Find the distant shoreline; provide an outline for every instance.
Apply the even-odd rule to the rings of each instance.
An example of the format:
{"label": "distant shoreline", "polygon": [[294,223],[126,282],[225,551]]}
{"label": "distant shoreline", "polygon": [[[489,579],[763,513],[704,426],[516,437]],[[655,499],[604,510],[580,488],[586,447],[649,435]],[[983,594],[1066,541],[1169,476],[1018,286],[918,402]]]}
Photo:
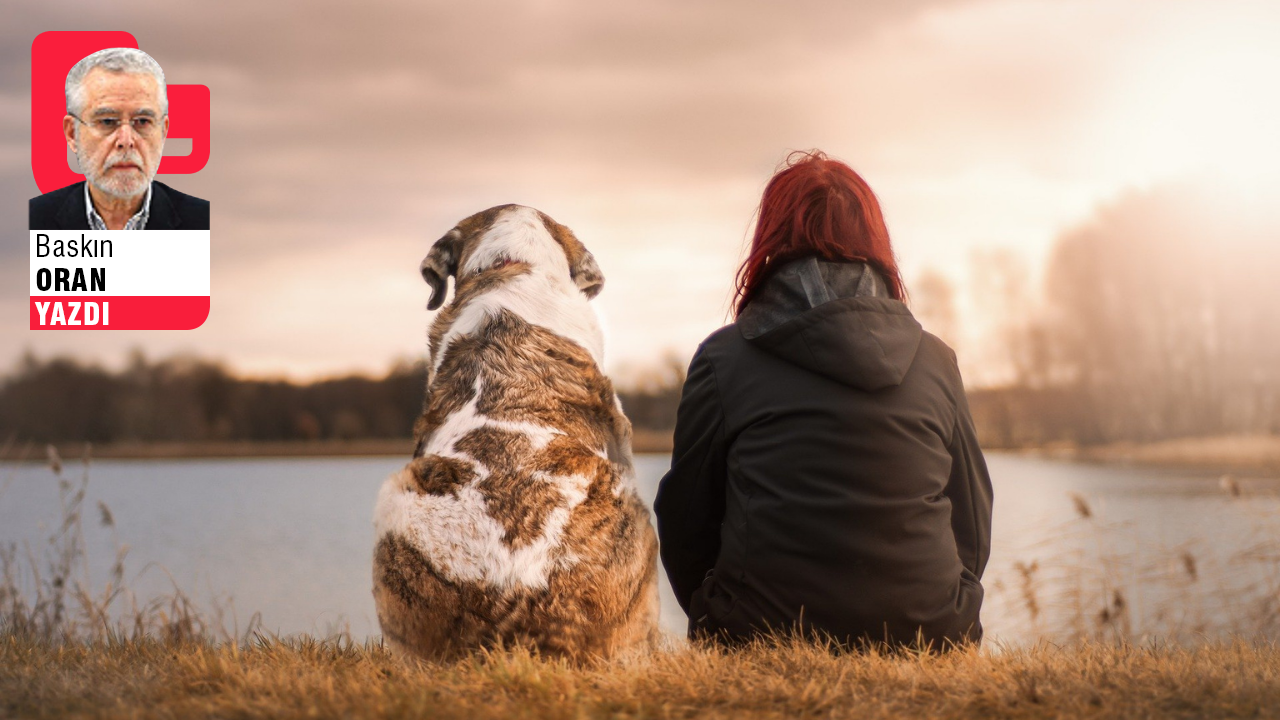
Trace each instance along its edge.
{"label": "distant shoreline", "polygon": [[[1280,477],[1280,435],[1253,435],[1177,439],[1152,443],[1120,443],[1097,446],[1079,446],[1059,444],[1028,448],[989,448],[987,452],[1005,452],[1067,461],[1193,469],[1227,473],[1253,473]],[[172,442],[143,442],[102,444],[56,443],[57,450],[64,461],[82,460],[87,446],[92,459],[196,459],[229,458],[400,456],[407,457],[414,451],[411,438],[384,439],[258,442],[248,441]],[[672,451],[671,432],[636,430],[633,439],[633,452],[640,454],[664,454]],[[44,444],[14,442],[0,448],[0,462],[45,461],[46,453]]]}
{"label": "distant shoreline", "polygon": [[[413,453],[414,445],[412,438],[297,441],[259,441],[135,442],[97,444],[75,443],[54,443],[62,460],[77,461],[85,457],[86,448],[91,459],[203,459],[226,458],[316,457],[399,456],[407,458]],[[46,444],[14,442],[0,447],[0,461],[9,462],[34,461],[41,462],[46,459]],[[633,439],[633,453],[670,453],[672,446],[671,433],[636,430]]]}
{"label": "distant shoreline", "polygon": [[1280,435],[1245,435],[1184,438],[1148,443],[1117,443],[1095,446],[1051,445],[1037,448],[1009,449],[1005,451],[1061,460],[1107,464],[1133,465],[1202,470],[1226,473],[1252,473],[1280,477]]}

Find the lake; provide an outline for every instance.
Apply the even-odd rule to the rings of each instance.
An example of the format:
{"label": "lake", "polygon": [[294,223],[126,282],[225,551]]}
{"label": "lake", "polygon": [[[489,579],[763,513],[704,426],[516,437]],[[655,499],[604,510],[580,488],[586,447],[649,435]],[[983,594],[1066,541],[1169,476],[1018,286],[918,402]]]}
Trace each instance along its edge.
{"label": "lake", "polygon": [[[988,638],[1014,644],[1079,636],[1167,637],[1184,641],[1228,632],[1277,636],[1280,586],[1280,479],[1244,477],[1225,482],[1213,473],[1081,464],[991,452],[987,457],[996,493],[992,556],[984,579],[987,595],[983,616]],[[128,546],[126,582],[141,601],[171,593],[175,584],[204,607],[227,606],[226,627],[245,626],[253,612],[260,612],[264,629],[282,634],[348,632],[358,640],[379,633],[371,595],[372,508],[382,479],[405,463],[404,457],[149,461],[99,460],[90,467],[84,526],[92,586],[101,589],[120,543]],[[0,467],[0,545],[15,543],[41,557],[61,518],[58,483],[47,465],[28,463]],[[670,457],[650,454],[635,458],[641,494],[651,501]],[[663,627],[682,635],[685,619],[661,576]],[[62,473],[75,484],[85,467],[69,461]],[[98,502],[110,508],[115,527],[103,526]]]}

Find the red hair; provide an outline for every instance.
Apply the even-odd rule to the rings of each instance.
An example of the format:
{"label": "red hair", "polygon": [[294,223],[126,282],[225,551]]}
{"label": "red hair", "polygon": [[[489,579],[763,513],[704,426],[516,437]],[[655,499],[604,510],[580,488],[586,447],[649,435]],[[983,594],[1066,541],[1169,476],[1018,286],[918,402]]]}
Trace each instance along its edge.
{"label": "red hair", "polygon": [[790,260],[811,256],[830,261],[864,262],[875,268],[884,279],[893,298],[905,302],[906,293],[877,198],[864,179],[847,165],[816,150],[809,152],[795,152],[788,156],[785,167],[771,178],[764,191],[749,255],[736,274],[735,316],[740,315],[773,270]]}

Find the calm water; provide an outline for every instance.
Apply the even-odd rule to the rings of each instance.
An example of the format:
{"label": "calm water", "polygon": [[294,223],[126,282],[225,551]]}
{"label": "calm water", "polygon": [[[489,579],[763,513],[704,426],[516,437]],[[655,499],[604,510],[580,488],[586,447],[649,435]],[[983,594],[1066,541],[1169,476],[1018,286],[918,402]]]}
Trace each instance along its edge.
{"label": "calm water", "polygon": [[[990,453],[988,459],[996,492],[992,556],[984,581],[989,592],[983,614],[989,637],[1017,643],[1068,632],[1104,632],[1122,625],[1135,633],[1187,634],[1269,629],[1266,604],[1280,586],[1280,479],[1240,478],[1238,498],[1223,490],[1218,475],[1076,464]],[[370,590],[373,502],[383,477],[402,466],[404,458],[293,458],[180,461],[96,461],[90,470],[85,528],[93,584],[100,589],[119,542],[129,546],[126,567],[129,584],[142,600],[170,593],[175,584],[203,605],[231,600],[241,628],[259,610],[265,629],[281,633],[350,631],[357,639],[378,633]],[[47,466],[27,464],[0,469],[0,544],[28,544],[39,557],[61,517],[57,482]],[[666,456],[640,456],[636,463],[642,495],[651,500],[670,459]],[[682,634],[685,620],[662,577],[663,626]],[[100,524],[99,500],[107,505],[115,518],[115,530]],[[84,467],[70,462],[63,475],[77,481]]]}

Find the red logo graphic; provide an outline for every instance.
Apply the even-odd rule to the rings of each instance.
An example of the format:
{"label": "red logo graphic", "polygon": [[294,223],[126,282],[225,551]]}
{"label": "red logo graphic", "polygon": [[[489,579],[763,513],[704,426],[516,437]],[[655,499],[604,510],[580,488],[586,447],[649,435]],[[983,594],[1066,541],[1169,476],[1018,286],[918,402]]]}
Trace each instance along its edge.
{"label": "red logo graphic", "polygon": [[[38,35],[32,43],[31,161],[34,178],[41,193],[46,193],[82,180],[83,176],[71,170],[66,159],[66,143],[62,133],[62,119],[66,113],[64,86],[67,74],[74,64],[88,55],[102,49],[116,47],[139,48],[138,42],[130,33],[117,31],[51,31]],[[170,124],[168,138],[191,138],[192,150],[188,156],[169,156],[162,158],[158,172],[165,174],[191,174],[200,171],[207,163],[210,153],[210,94],[207,86],[190,84],[167,84]]]}

